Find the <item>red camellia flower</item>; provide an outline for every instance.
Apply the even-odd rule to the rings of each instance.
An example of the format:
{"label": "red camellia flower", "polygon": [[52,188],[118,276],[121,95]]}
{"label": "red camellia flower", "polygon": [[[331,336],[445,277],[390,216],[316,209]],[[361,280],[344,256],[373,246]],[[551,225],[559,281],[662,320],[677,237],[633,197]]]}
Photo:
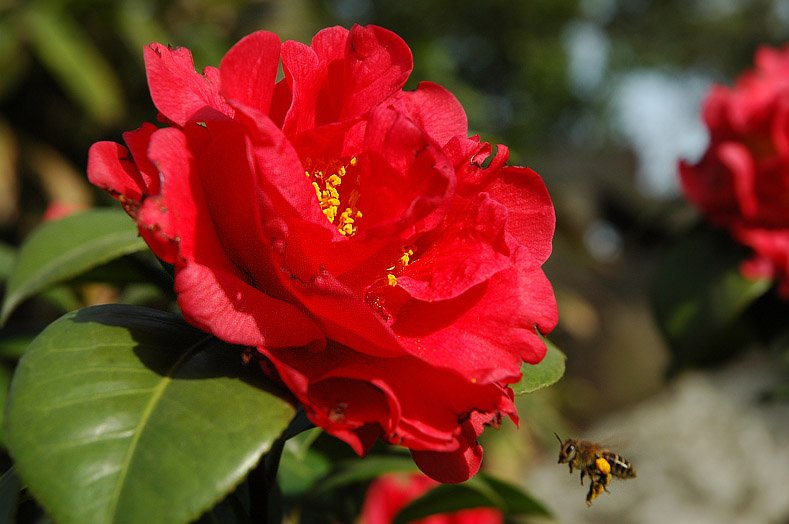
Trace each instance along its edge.
{"label": "red camellia flower", "polygon": [[710,133],[710,145],[701,160],[693,166],[683,161],[680,165],[681,179],[686,195],[714,224],[728,229],[734,239],[753,249],[754,255],[742,268],[746,276],[776,278],[779,282],[781,295],[789,298],[789,46],[781,50],[763,47],[755,54],[755,68],[744,73],[733,88],[715,86],[705,101],[703,116]]}
{"label": "red camellia flower", "polygon": [[[368,489],[360,520],[361,524],[391,524],[399,511],[412,501],[438,485],[434,480],[419,474],[387,474],[375,480]],[[424,519],[416,521],[410,524],[502,524],[503,518],[501,511],[490,508],[473,508],[450,513],[433,515]]]}
{"label": "red camellia flower", "polygon": [[[354,26],[351,31],[337,26],[318,32],[309,46],[262,31],[246,36],[229,51],[219,66],[196,74],[189,50],[153,44],[144,50],[150,92],[165,128],[149,124],[123,135],[127,147],[109,141],[93,144],[87,170],[91,181],[116,196],[156,255],[175,266],[175,288],[182,313],[189,322],[231,343],[254,347],[265,357],[266,369],[292,390],[314,423],[364,455],[377,439],[408,447],[420,468],[439,481],[460,482],[478,470],[483,450],[475,441],[485,427],[517,415],[509,385],[521,379],[521,362],[538,363],[547,351],[537,332],[549,332],[558,321],[554,293],[540,266],[550,254],[555,216],[541,177],[527,168],[507,166],[508,150],[501,145],[494,156],[490,145],[468,135],[465,112],[452,94],[437,84],[423,83],[410,93],[402,90],[412,68],[411,51],[399,37],[383,28]],[[280,59],[284,77],[276,82]]]}

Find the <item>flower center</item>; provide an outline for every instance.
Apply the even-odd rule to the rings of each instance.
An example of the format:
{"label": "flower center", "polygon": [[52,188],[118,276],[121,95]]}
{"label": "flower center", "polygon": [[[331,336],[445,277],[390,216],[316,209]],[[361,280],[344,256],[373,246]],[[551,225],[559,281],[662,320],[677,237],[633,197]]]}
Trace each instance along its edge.
{"label": "flower center", "polygon": [[356,221],[362,217],[362,213],[357,207],[360,194],[358,187],[358,177],[349,177],[349,172],[354,171],[357,165],[357,158],[353,156],[347,164],[334,161],[319,164],[311,159],[307,159],[305,174],[310,178],[323,213],[330,222],[335,225],[340,233],[349,238],[355,235],[358,227]]}

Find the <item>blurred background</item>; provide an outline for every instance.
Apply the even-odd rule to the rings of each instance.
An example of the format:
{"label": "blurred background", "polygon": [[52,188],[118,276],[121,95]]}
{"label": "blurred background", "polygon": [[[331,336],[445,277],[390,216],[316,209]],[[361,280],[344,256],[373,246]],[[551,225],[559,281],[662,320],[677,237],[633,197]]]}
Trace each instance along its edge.
{"label": "blurred background", "polygon": [[[153,41],[190,48],[198,68],[216,66],[235,40],[262,28],[305,43],[320,29],[332,25],[379,24],[401,35],[413,50],[415,67],[407,89],[426,79],[444,85],[458,97],[468,113],[471,133],[510,147],[511,163],[529,166],[542,175],[554,201],[558,220],[553,255],[545,267],[559,300],[560,324],[550,338],[568,355],[566,376],[554,387],[519,399],[521,426],[486,432],[486,468],[521,484],[551,508],[562,522],[744,522],[789,523],[789,407],[770,393],[787,380],[786,363],[777,367],[773,355],[757,350],[711,369],[665,374],[671,357],[655,326],[649,306],[650,283],[667,245],[698,218],[678,195],[677,159],[696,160],[706,147],[707,136],[699,116],[701,102],[712,81],[731,85],[760,45],[782,45],[789,37],[789,3],[782,0],[543,0],[473,2],[468,0],[278,0],[246,2],[238,0],[0,0],[0,280],[7,274],[16,247],[45,216],[112,201],[87,183],[85,169],[89,145],[99,140],[121,141],[121,133],[157,117],[147,92],[142,47]],[[638,471],[637,480],[617,481],[588,510],[576,475],[555,464],[559,446],[554,435],[612,440]],[[1,373],[7,385],[14,362],[30,337],[69,308],[120,299],[124,290],[112,285],[83,284],[75,293],[52,293],[23,305],[0,332]]]}

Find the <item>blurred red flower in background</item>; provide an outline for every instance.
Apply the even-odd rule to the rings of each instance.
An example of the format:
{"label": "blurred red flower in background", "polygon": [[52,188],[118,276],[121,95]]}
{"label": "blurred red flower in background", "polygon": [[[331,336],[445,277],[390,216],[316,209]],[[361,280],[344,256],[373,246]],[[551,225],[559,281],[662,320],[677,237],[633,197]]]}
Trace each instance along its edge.
{"label": "blurred red flower in background", "polygon": [[726,228],[735,240],[753,249],[754,255],[742,267],[745,276],[775,278],[778,282],[781,295],[789,298],[789,47],[778,49],[763,47],[755,54],[755,68],[742,74],[733,88],[716,85],[704,103],[703,116],[710,133],[710,144],[702,159],[696,164],[680,163],[681,180],[686,195],[715,225]]}
{"label": "blurred red flower in background", "polygon": [[[410,448],[419,468],[443,482],[465,481],[479,469],[483,450],[475,441],[486,425],[496,425],[507,415],[518,421],[510,385],[521,379],[521,362],[538,363],[547,351],[538,333],[551,331],[558,319],[553,291],[540,266],[550,254],[555,217],[553,207],[541,178],[528,168],[505,166],[509,151],[500,145],[496,154],[476,137],[468,138],[466,113],[452,94],[437,84],[421,83],[415,91],[402,91],[412,68],[411,51],[398,36],[382,28],[356,26],[349,30],[335,26],[317,33],[310,47],[261,30],[236,43],[218,67],[196,73],[189,50],[153,44],[144,50],[150,92],[166,128],[148,124],[124,134],[125,145],[100,141],[90,149],[88,172],[91,182],[113,194],[122,204],[155,254],[175,266],[175,288],[182,314],[191,323],[231,343],[255,347],[266,358],[266,369],[293,391],[313,422],[364,454],[378,438]],[[280,58],[285,78],[276,82]]]}
{"label": "blurred red flower in background", "polygon": [[[438,485],[435,481],[420,474],[393,474],[381,476],[373,482],[368,489],[362,510],[360,522],[364,524],[391,524],[398,512],[411,502]],[[491,508],[473,508],[450,513],[432,515],[411,524],[500,524],[504,521],[500,510]]]}

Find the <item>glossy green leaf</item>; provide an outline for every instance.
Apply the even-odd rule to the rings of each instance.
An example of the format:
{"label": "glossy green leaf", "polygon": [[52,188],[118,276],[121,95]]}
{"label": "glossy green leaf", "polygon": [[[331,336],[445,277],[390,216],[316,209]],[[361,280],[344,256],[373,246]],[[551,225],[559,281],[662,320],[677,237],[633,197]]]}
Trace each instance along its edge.
{"label": "glossy green leaf", "polygon": [[25,299],[57,283],[76,276],[88,270],[121,256],[145,249],[146,245],[139,236],[135,224],[121,209],[95,209],[70,216],[57,221],[44,223],[31,233],[19,251],[7,283],[6,292],[0,314],[0,324],[4,323],[15,307]]}
{"label": "glossy green leaf", "polygon": [[403,524],[424,518],[430,515],[455,512],[466,509],[485,507],[500,509],[505,515],[509,515],[551,517],[549,511],[535,499],[516,486],[481,473],[464,483],[452,485],[439,485],[411,503],[400,511],[394,520],[392,524]]}
{"label": "glossy green leaf", "polygon": [[559,380],[564,374],[566,357],[560,350],[547,339],[543,339],[546,345],[546,354],[542,361],[535,365],[524,363],[521,369],[523,376],[520,382],[512,386],[515,395],[520,395],[533,392],[553,384]]}
{"label": "glossy green leaf", "polygon": [[64,89],[81,105],[94,120],[102,124],[110,124],[117,121],[123,115],[125,107],[119,81],[112,68],[67,10],[57,8],[55,2],[29,2],[24,13],[24,21],[37,55]]}
{"label": "glossy green leaf", "polygon": [[744,314],[750,305],[770,288],[772,283],[767,279],[748,280],[740,274],[740,265],[748,255],[747,251],[733,243],[724,232],[705,227],[699,227],[677,242],[662,262],[656,275],[651,296],[653,309],[658,324],[672,352],[674,369],[686,366],[706,365],[721,361],[741,349],[754,338]]}
{"label": "glossy green leaf", "polygon": [[36,498],[60,524],[167,522],[173,524],[191,522],[228,494],[258,461],[287,426],[296,409],[274,393],[258,366],[242,366],[239,348],[224,343],[186,324],[180,317],[140,307],[113,305],[92,307],[67,314],[46,328],[33,342],[19,362],[11,387],[7,411],[7,443],[20,476]]}

